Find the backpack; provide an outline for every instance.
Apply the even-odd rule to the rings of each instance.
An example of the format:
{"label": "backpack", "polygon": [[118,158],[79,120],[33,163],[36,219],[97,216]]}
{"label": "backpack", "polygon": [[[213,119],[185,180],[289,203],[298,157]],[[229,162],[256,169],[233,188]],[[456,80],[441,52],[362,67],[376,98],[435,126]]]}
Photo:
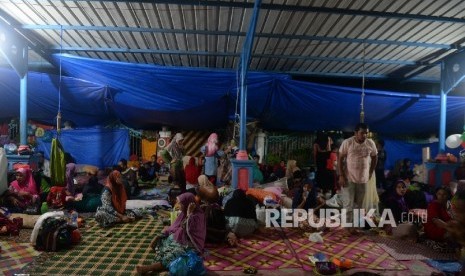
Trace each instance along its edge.
{"label": "backpack", "polygon": [[38,234],[35,247],[38,250],[43,250],[48,252],[53,251],[58,251],[62,249],[66,249],[70,247],[72,243],[72,233],[76,228],[76,227],[69,225],[66,219],[62,217],[48,217],[43,221]]}

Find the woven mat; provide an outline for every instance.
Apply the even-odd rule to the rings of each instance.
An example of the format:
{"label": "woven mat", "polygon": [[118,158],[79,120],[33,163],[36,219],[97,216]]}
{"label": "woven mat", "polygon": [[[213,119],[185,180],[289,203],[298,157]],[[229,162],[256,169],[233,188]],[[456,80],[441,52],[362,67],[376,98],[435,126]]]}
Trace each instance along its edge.
{"label": "woven mat", "polygon": [[22,268],[27,264],[33,261],[36,256],[40,255],[40,252],[35,250],[29,243],[18,243],[11,241],[1,241],[0,244],[1,248],[0,259],[0,272],[4,275],[14,275],[15,273],[19,273]]}
{"label": "woven mat", "polygon": [[220,246],[218,247],[207,247],[209,255],[205,259],[204,263],[207,269],[211,271],[225,271],[242,270],[246,266],[252,266],[260,270],[271,270],[293,268],[300,268],[301,266],[298,262],[285,242],[280,229],[267,229],[265,233],[255,234],[245,239],[240,239],[237,247]]}
{"label": "woven mat", "polygon": [[80,244],[67,251],[59,252],[41,266],[36,268],[36,270],[30,274],[54,275],[130,275],[135,273],[135,266],[140,264],[147,265],[153,263],[154,254],[149,245],[154,236],[161,232],[163,228],[161,220],[150,216],[132,223],[121,224],[109,229],[101,229],[92,218],[87,221],[87,228],[83,232],[83,239]]}
{"label": "woven mat", "polygon": [[310,256],[320,252],[325,254],[330,258],[344,258],[352,260],[354,268],[359,268],[377,270],[404,270],[408,268],[406,267],[392,257],[385,251],[365,235],[355,235],[351,236],[343,229],[333,229],[323,234],[324,243],[316,243],[309,241],[309,234],[296,229],[288,231],[287,236],[294,251],[303,265],[303,269],[308,270],[313,270],[313,266],[309,259]]}
{"label": "woven mat", "polygon": [[379,246],[387,252],[393,257],[397,260],[425,260],[429,259],[442,260],[456,260],[456,257],[454,253],[444,253],[438,252],[429,247],[424,244],[410,242],[394,239],[389,237],[377,236],[371,236],[370,238]]}

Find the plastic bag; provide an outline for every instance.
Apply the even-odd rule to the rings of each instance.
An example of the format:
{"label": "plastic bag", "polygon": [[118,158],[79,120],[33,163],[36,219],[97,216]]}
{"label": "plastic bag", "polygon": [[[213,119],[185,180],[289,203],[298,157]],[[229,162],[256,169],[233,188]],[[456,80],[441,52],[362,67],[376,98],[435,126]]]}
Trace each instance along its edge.
{"label": "plastic bag", "polygon": [[312,242],[319,243],[323,243],[324,241],[322,235],[321,237],[322,232],[314,232],[316,233],[311,233],[309,237],[309,240]]}
{"label": "plastic bag", "polygon": [[189,275],[204,275],[206,274],[206,270],[203,263],[203,259],[193,251],[189,251],[187,254],[188,258],[188,261]]}
{"label": "plastic bag", "polygon": [[204,266],[202,258],[195,253],[192,249],[185,254],[177,258],[171,262],[168,268],[170,275],[175,276],[189,276],[204,275],[206,274],[206,270]]}

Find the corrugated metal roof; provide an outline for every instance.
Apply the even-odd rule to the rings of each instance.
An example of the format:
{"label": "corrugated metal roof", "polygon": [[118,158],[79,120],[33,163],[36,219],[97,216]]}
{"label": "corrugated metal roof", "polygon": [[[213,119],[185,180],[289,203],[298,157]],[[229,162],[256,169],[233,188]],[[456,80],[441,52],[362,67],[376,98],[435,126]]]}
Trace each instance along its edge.
{"label": "corrugated metal roof", "polygon": [[[463,49],[465,40],[465,2],[460,0],[382,0],[378,1],[360,0],[336,0],[330,1],[306,0],[263,0],[261,6],[249,70],[276,72],[305,76],[357,77],[364,75],[368,78],[404,80],[414,78],[429,81],[438,81],[440,77],[439,61],[446,56]],[[11,25],[2,24],[4,28],[15,28],[35,43],[30,52],[29,63],[36,66],[47,63],[47,54],[61,52],[80,56],[126,62],[191,67],[237,69],[240,55],[253,11],[253,1],[156,0],[152,1],[86,1],[0,0],[0,16]]]}

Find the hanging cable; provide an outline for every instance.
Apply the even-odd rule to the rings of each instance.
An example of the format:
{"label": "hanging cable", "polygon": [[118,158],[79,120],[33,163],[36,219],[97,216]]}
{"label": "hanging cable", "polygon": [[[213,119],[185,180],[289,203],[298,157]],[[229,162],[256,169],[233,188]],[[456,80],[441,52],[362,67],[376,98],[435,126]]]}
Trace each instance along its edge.
{"label": "hanging cable", "polygon": [[365,44],[363,44],[363,50],[362,55],[363,53],[362,60],[362,89],[361,93],[360,114],[360,123],[364,123],[364,119],[365,115],[364,110],[364,106],[365,88]]}
{"label": "hanging cable", "polygon": [[60,29],[60,51],[59,70],[59,77],[58,96],[58,112],[56,120],[57,126],[57,135],[59,135],[61,131],[61,121],[62,117],[61,116],[61,97],[62,77],[62,64],[61,59],[63,40],[62,41],[63,35],[63,27],[61,24]]}
{"label": "hanging cable", "polygon": [[236,135],[236,129],[237,127],[238,129],[240,116],[238,112],[239,94],[240,89],[239,88],[239,78],[240,78],[239,74],[240,70],[236,71],[236,97],[235,112],[234,117],[233,134],[232,139],[234,139],[235,141]]}

